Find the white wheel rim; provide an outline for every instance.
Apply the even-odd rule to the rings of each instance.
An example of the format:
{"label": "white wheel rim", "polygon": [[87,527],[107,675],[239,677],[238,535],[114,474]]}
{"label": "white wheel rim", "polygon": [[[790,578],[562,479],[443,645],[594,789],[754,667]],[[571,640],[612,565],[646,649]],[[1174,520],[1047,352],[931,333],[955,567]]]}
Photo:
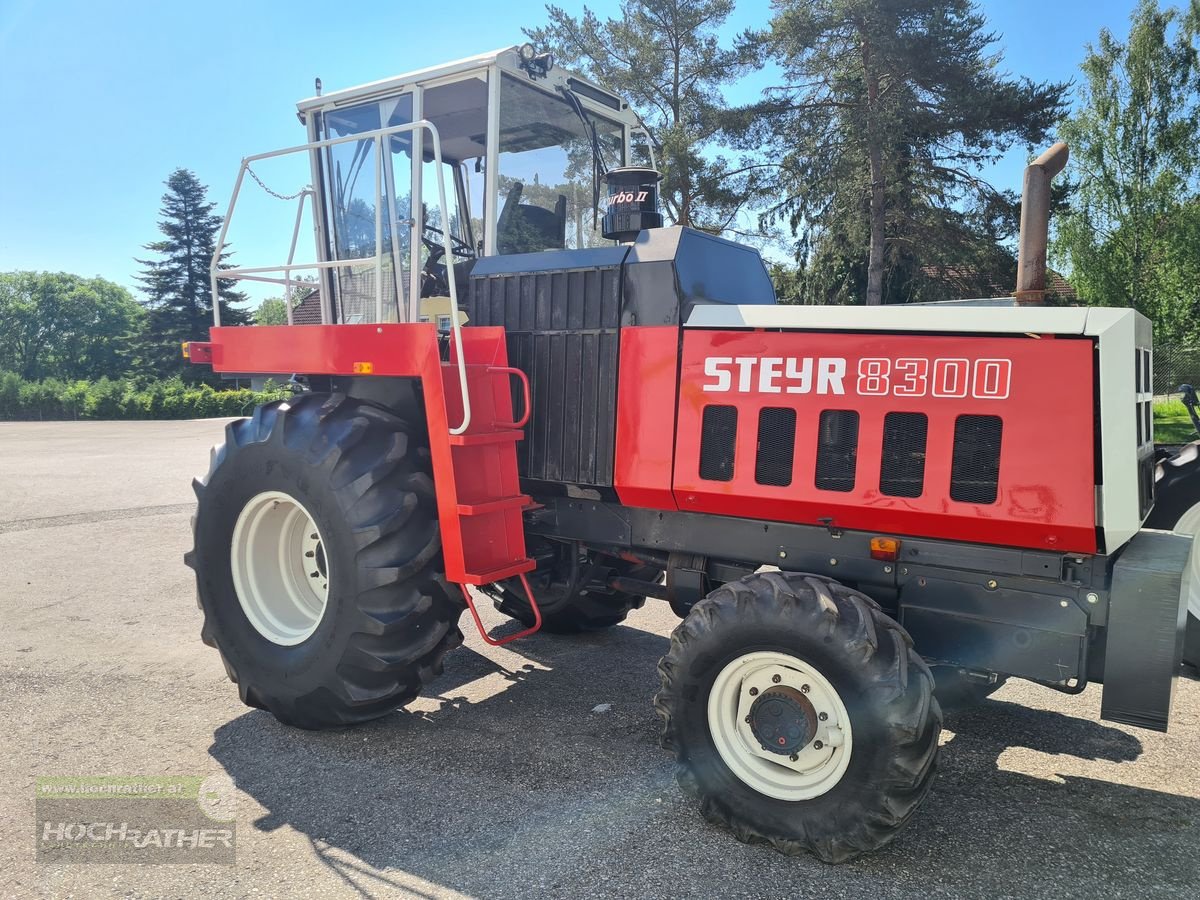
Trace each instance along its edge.
{"label": "white wheel rim", "polygon": [[1178,521],[1174,529],[1176,533],[1193,535],[1193,544],[1190,556],[1188,578],[1188,608],[1190,616],[1200,619],[1200,502],[1186,511]]}
{"label": "white wheel rim", "polygon": [[[849,714],[834,686],[813,665],[788,654],[775,651],[759,651],[743,655],[725,666],[716,678],[709,694],[707,712],[710,733],[720,757],[738,779],[759,793],[779,800],[798,801],[816,798],[832,789],[846,773],[852,751],[852,732]],[[765,691],[780,687],[800,692],[811,705],[817,718],[816,729],[808,743],[794,754],[784,755],[764,749],[747,719],[757,698]]]}
{"label": "white wheel rim", "polygon": [[233,581],[241,608],[252,625],[265,639],[282,646],[291,646],[301,643],[316,631],[326,608],[330,573],[320,533],[311,514],[297,500],[283,492],[269,491],[258,494],[247,502],[239,516],[233,532],[231,555]]}

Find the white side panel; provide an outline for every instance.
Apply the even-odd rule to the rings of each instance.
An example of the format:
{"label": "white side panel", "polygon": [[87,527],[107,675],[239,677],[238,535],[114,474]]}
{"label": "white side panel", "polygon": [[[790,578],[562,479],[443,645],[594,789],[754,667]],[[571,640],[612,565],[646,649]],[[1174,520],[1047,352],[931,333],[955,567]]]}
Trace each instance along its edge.
{"label": "white side panel", "polygon": [[866,307],[862,306],[736,305],[711,304],[695,306],[688,318],[685,327],[822,330],[956,332],[979,333],[1032,333],[1083,334],[1090,310],[1086,308],[1033,307],[901,306]]}
{"label": "white side panel", "polygon": [[1138,487],[1139,449],[1137,437],[1137,404],[1139,399],[1135,376],[1135,351],[1137,347],[1149,348],[1151,344],[1151,326],[1148,319],[1131,309],[1093,308],[1088,310],[1087,334],[1098,337],[1098,356],[1101,434],[1102,485],[1099,524],[1103,530],[1106,551],[1111,553],[1129,541],[1140,528],[1143,518],[1140,513]]}

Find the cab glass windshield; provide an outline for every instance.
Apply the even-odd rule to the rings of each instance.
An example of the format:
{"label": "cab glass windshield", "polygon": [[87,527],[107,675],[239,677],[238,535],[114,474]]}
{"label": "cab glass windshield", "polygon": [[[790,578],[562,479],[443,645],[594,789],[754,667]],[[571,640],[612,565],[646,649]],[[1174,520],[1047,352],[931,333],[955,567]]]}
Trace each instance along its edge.
{"label": "cab glass windshield", "polygon": [[499,121],[499,146],[497,251],[502,254],[594,246],[604,243],[595,211],[595,177],[605,170],[623,165],[623,126],[589,111],[565,95],[548,93],[506,73],[501,82]]}

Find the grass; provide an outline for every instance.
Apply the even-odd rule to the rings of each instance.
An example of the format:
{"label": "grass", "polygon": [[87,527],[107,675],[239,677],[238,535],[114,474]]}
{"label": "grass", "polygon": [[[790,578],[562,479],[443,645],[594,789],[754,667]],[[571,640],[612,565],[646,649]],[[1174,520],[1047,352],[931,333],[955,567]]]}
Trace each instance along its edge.
{"label": "grass", "polygon": [[1154,435],[1156,443],[1169,444],[1177,444],[1186,443],[1197,439],[1197,435],[1186,409],[1179,399],[1156,402],[1153,407],[1154,419]]}

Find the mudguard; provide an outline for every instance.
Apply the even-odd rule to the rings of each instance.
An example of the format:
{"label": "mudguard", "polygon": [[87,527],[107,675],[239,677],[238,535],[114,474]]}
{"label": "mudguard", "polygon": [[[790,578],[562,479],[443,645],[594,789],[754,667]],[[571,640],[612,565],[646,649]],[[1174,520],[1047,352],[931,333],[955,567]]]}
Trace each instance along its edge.
{"label": "mudguard", "polygon": [[1192,539],[1179,534],[1143,529],[1127,544],[1114,565],[1107,633],[1101,716],[1104,720],[1166,732],[1176,680],[1180,669],[1187,614],[1187,572]]}

